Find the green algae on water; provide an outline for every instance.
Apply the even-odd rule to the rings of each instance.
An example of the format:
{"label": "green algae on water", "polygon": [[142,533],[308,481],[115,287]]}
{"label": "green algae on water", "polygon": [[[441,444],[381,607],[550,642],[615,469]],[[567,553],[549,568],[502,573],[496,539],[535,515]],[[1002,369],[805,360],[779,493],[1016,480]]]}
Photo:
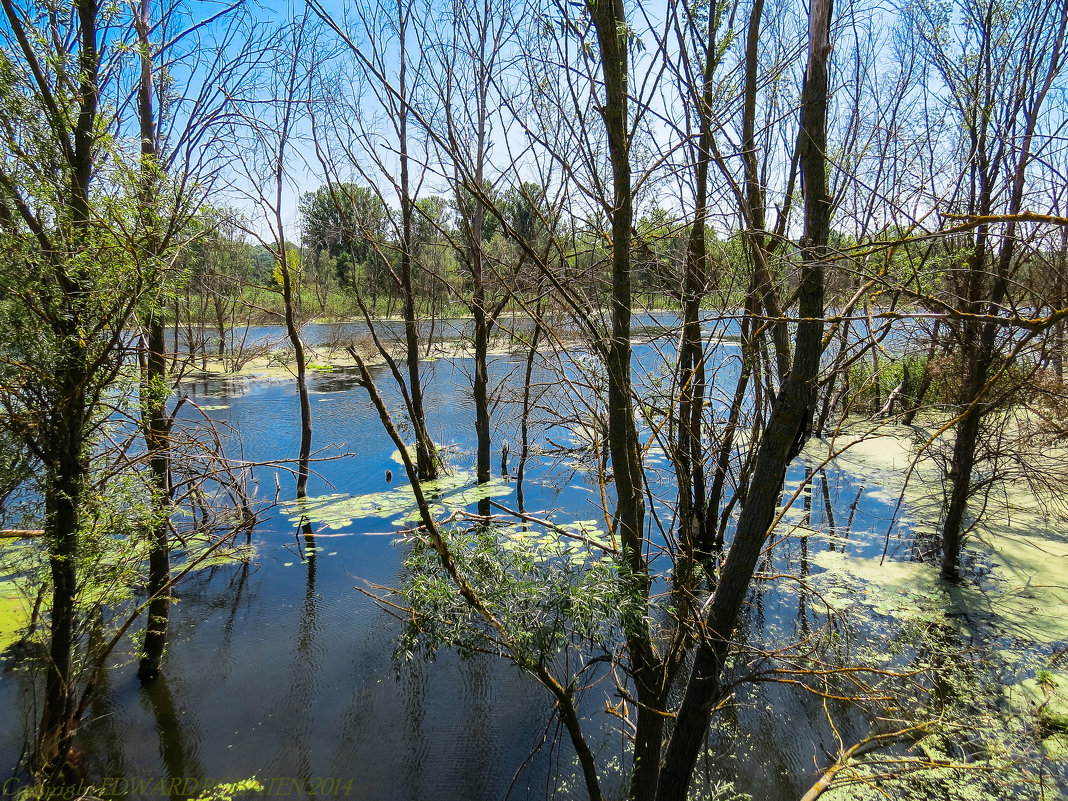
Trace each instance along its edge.
{"label": "green algae on water", "polygon": [[1005,688],[1004,692],[1011,714],[1010,722],[1025,729],[1034,730],[1041,738],[1041,747],[1046,758],[1058,762],[1068,762],[1068,673],[1042,670],[1034,677]]}
{"label": "green algae on water", "polygon": [[[376,518],[391,520],[396,526],[418,521],[419,515],[414,493],[410,485],[402,484],[384,491],[355,495],[336,493],[284,502],[283,507],[291,522],[298,526],[308,523],[323,525],[332,530],[345,529],[356,519]],[[463,509],[484,499],[506,497],[512,493],[512,488],[506,481],[499,479],[480,485],[474,483],[471,472],[458,472],[421,484],[421,490],[435,515],[444,516],[457,509]]]}
{"label": "green algae on water", "polygon": [[[988,504],[967,542],[968,549],[991,565],[990,575],[977,583],[967,580],[956,585],[940,581],[938,565],[853,556],[831,551],[814,554],[811,560],[827,572],[818,582],[835,598],[856,600],[856,595],[877,612],[903,618],[940,615],[964,625],[981,621],[997,635],[1010,637],[1026,645],[1068,643],[1068,530],[1047,520],[1025,483],[1002,488],[999,504]],[[878,483],[877,498],[890,503],[903,496],[899,520],[908,523],[914,534],[935,534],[943,500],[940,476],[933,459],[920,460],[907,487],[904,478],[915,458],[914,430],[891,425],[877,434],[865,433],[851,443],[845,433],[832,444],[840,452],[833,461],[840,467]],[[805,454],[812,460],[826,444],[812,443]]]}
{"label": "green algae on water", "polygon": [[0,653],[19,641],[24,630],[29,626],[32,610],[30,603],[16,582],[12,580],[0,582]]}

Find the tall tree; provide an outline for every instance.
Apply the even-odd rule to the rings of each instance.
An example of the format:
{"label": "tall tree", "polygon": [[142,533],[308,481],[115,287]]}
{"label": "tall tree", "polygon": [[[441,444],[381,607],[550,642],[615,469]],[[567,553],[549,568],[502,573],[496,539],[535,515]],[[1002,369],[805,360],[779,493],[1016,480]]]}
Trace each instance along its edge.
{"label": "tall tree", "polygon": [[[142,376],[141,385],[142,427],[149,456],[149,467],[153,488],[160,506],[160,512],[150,533],[148,592],[151,598],[145,635],[144,650],[138,670],[141,680],[153,679],[159,673],[166,641],[170,602],[168,583],[170,579],[170,561],[168,533],[171,491],[170,478],[170,420],[167,413],[165,384],[167,360],[163,309],[154,304],[146,313],[146,336],[141,349]],[[140,72],[137,89],[137,109],[140,132],[140,185],[138,195],[138,212],[144,233],[143,252],[149,258],[164,259],[167,246],[153,220],[156,211],[153,202],[158,186],[158,128],[156,119],[153,56],[150,34],[152,19],[150,0],[141,0],[134,17]]]}
{"label": "tall tree", "polygon": [[[367,93],[365,97],[340,95],[348,87],[341,81],[332,82],[333,111],[318,115],[314,125],[326,135],[316,138],[316,153],[330,180],[330,197],[336,208],[346,209],[353,201],[338,171],[351,170],[364,179],[385,207],[387,195],[398,198],[401,212],[391,218],[395,229],[392,243],[369,239],[370,228],[361,225],[361,235],[368,241],[400,295],[404,309],[405,374],[376,335],[375,339],[401,393],[414,434],[414,446],[419,480],[436,479],[442,468],[437,450],[428,432],[422,378],[420,323],[414,279],[417,271],[416,246],[417,207],[427,168],[419,159],[416,105],[426,58],[414,28],[426,10],[414,0],[403,0],[394,4],[369,1],[354,3],[356,31],[345,30],[321,4],[313,0],[309,6],[341,40]],[[396,162],[382,156],[379,144],[384,134],[395,148]],[[378,117],[378,110],[385,111],[385,133],[368,127],[367,120]],[[362,307],[368,327],[375,331],[371,310]],[[365,36],[366,46],[356,44]]]}
{"label": "tall tree", "polygon": [[[678,396],[674,460],[677,474],[680,538],[686,548],[700,547],[707,550],[709,545],[703,425],[705,406],[706,377],[704,340],[700,320],[701,306],[711,287],[707,238],[710,213],[709,192],[710,167],[713,162],[713,130],[718,112],[716,98],[719,79],[717,73],[724,54],[723,39],[730,34],[731,19],[724,5],[715,4],[703,10],[685,4],[677,11],[683,17],[675,27],[682,57],[678,77],[688,115],[696,120],[696,131],[686,149],[686,160],[692,167],[693,209],[681,282],[682,330],[678,356]],[[692,48],[696,50],[697,69],[686,59]],[[706,18],[701,26],[701,14]]]}
{"label": "tall tree", "polygon": [[826,122],[832,0],[813,0],[809,14],[809,55],[801,103],[799,155],[804,201],[804,227],[802,243],[802,272],[798,303],[799,321],[795,336],[793,365],[779,392],[756,456],[756,464],[735,534],[705,615],[701,636],[666,754],[665,780],[656,794],[657,801],[683,801],[687,795],[690,779],[715,704],[721,691],[720,680],[733,637],[733,632],[760,555],[769,534],[787,468],[809,436],[822,346],[824,269],[828,253],[832,199],[827,193],[827,147]]}
{"label": "tall tree", "polygon": [[949,6],[920,3],[911,6],[905,20],[931,75],[946,90],[933,95],[958,122],[962,136],[956,147],[962,168],[955,188],[952,212],[979,219],[950,282],[951,302],[939,299],[935,306],[958,319],[952,328],[963,378],[956,404],[956,419],[947,476],[949,487],[942,529],[942,575],[948,579],[957,579],[966,507],[971,496],[982,418],[995,407],[990,402],[991,380],[998,371],[1002,311],[1018,307],[1011,281],[1019,245],[1019,225],[1012,219],[1000,224],[988,221],[992,214],[1018,215],[1024,208],[1030,164],[1053,140],[1036,138],[1047,100],[1064,65],[1068,3],[1021,2],[1013,5],[1012,13],[998,0],[965,0]]}
{"label": "tall tree", "polygon": [[[604,349],[607,378],[608,435],[616,494],[615,526],[622,548],[625,570],[623,580],[635,597],[649,597],[649,573],[645,551],[645,507],[642,460],[632,397],[631,332],[632,297],[631,242],[633,223],[632,152],[632,122],[629,109],[630,81],[630,35],[623,0],[597,0],[588,7],[596,40],[604,91],[599,108],[606,135],[611,179],[603,202],[610,229],[611,259],[610,332]],[[644,612],[623,621],[639,705],[630,795],[636,799],[652,799],[660,774],[660,752],[664,719],[658,712],[663,706],[665,688]]]}
{"label": "tall tree", "polygon": [[382,285],[381,252],[390,222],[389,210],[379,195],[366,187],[348,183],[327,185],[301,196],[300,203],[302,244],[308,250],[310,261],[315,262],[323,252],[336,260],[337,276],[342,285],[372,295],[372,308]]}
{"label": "tall tree", "polygon": [[[274,271],[282,301],[282,314],[286,335],[294,354],[293,367],[299,411],[300,435],[297,462],[295,495],[298,500],[306,497],[310,471],[313,425],[307,376],[307,353],[302,333],[300,252],[293,244],[286,212],[286,191],[293,167],[293,160],[309,106],[314,102],[312,77],[320,54],[310,13],[306,11],[302,16],[281,23],[275,33],[269,79],[264,90],[268,94],[241,99],[236,110],[241,116],[239,146],[248,148],[235,159],[246,172],[251,194],[268,234],[256,234],[274,258]],[[274,117],[259,114],[259,109],[266,107]],[[311,536],[310,522],[303,527],[307,538]]]}
{"label": "tall tree", "polygon": [[[166,299],[178,280],[174,262],[186,241],[196,235],[191,224],[210,192],[221,162],[207,153],[222,149],[221,135],[230,95],[241,87],[250,54],[238,39],[243,19],[236,4],[202,19],[190,18],[182,5],[141,0],[130,10],[136,57],[136,117],[140,145],[134,235],[131,250],[141,273],[155,278],[141,307],[143,334],[140,345],[141,379],[140,383],[141,421],[149,463],[149,472],[158,510],[149,533],[148,617],[139,677],[149,681],[159,673],[165,646],[169,611],[171,479],[171,432],[175,417],[166,404],[171,391],[165,335]],[[182,96],[158,84],[157,75],[169,76],[177,73],[185,76]]]}
{"label": "tall tree", "polygon": [[[495,272],[499,270],[486,251],[496,219],[487,209],[487,199],[494,195],[492,168],[493,139],[503,134],[495,120],[507,88],[503,65],[510,56],[516,27],[517,5],[497,0],[484,0],[456,7],[459,13],[446,13],[433,34],[431,82],[442,112],[433,119],[441,125],[434,135],[444,170],[448,172],[461,234],[460,261],[465,265],[472,290],[463,300],[472,317],[474,350],[473,389],[476,442],[476,477],[479,484],[491,479],[491,393],[488,359],[489,341],[498,317],[508,300],[507,291],[494,298],[490,292]],[[488,499],[481,502],[481,514],[489,514]]]}
{"label": "tall tree", "polygon": [[55,4],[46,15],[35,3],[2,0],[3,65],[0,89],[0,127],[4,154],[0,160],[0,219],[5,255],[2,275],[7,320],[0,349],[4,354],[4,390],[0,395],[9,423],[43,465],[44,528],[53,590],[45,687],[33,764],[45,776],[63,770],[78,723],[79,565],[91,443],[101,418],[99,401],[122,365],[124,332],[145,284],[108,226],[116,221],[96,183],[118,168],[110,150],[118,130],[110,110],[122,38],[109,28],[117,12],[87,0]]}

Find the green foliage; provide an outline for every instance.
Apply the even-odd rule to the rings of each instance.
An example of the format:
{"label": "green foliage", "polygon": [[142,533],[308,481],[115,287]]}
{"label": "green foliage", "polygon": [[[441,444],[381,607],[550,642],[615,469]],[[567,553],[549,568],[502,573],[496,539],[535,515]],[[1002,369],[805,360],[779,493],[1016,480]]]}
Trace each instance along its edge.
{"label": "green foliage", "polygon": [[1046,729],[1062,733],[1068,733],[1068,714],[1062,713],[1043,708],[1039,713],[1040,721]]}
{"label": "green foliage", "polygon": [[[133,588],[138,582],[146,553],[139,526],[158,515],[158,509],[148,502],[144,485],[135,473],[113,477],[96,492],[86,494],[82,529],[79,533],[80,547],[77,554],[79,593],[77,600],[78,609],[85,615],[99,605],[116,608],[133,597]],[[0,539],[0,651],[18,641],[30,624],[33,608],[47,609],[51,601],[50,577],[46,542],[39,538],[26,539]]]}
{"label": "green foliage", "polygon": [[3,539],[0,543],[0,653],[20,640],[31,621],[32,612],[35,605],[38,588],[47,587],[46,563],[40,543],[27,540]]}
{"label": "green foliage", "polygon": [[687,244],[686,239],[688,232],[671,213],[654,206],[649,212],[638,221],[632,242],[636,289],[640,291],[659,290],[658,295],[665,298],[677,300],[679,278],[684,264]]}
{"label": "green foliage", "polygon": [[322,253],[332,258],[337,278],[343,286],[354,287],[361,285],[361,277],[374,285],[367,287],[374,292],[382,288],[378,285],[382,278],[382,253],[392,251],[388,239],[391,226],[391,211],[376,194],[366,187],[347,182],[332,186],[325,185],[314,191],[303,194],[300,200],[303,244],[310,250],[314,262]]}
{"label": "green foliage", "polygon": [[552,233],[551,212],[547,205],[543,188],[536,183],[526,182],[519,186],[510,188],[505,192],[500,205],[509,227],[521,238],[536,248],[540,248]]}
{"label": "green foliage", "polygon": [[[300,250],[287,241],[286,245],[285,262],[292,291],[296,294],[303,283],[302,267]],[[276,288],[281,290],[283,286],[283,274],[281,261],[276,258],[272,274],[272,279]]]}
{"label": "green foliage", "polygon": [[[874,363],[869,360],[860,360],[851,365],[848,372],[848,386],[847,407],[853,411],[871,413],[878,412],[894,390],[900,386],[899,405],[905,408],[913,408],[919,400],[918,396],[928,364],[925,355],[908,354],[900,358],[880,360],[878,375],[874,369]],[[926,398],[927,402],[944,402],[944,384],[930,388],[934,391]]]}
{"label": "green foliage", "polygon": [[210,792],[195,797],[190,801],[233,801],[236,796],[251,793],[259,795],[264,792],[265,788],[263,784],[254,778],[250,778],[231,782],[221,783],[214,786]]}
{"label": "green foliage", "polygon": [[736,791],[732,782],[725,782],[719,781],[706,792],[701,792],[696,795],[690,795],[691,801],[752,801],[752,796],[748,794]]}
{"label": "green foliage", "polygon": [[14,505],[9,501],[18,488],[26,488],[31,484],[39,468],[25,442],[7,427],[0,425],[0,519],[7,521],[11,515],[19,522],[23,511],[18,503]]}
{"label": "green foliage", "polygon": [[[443,533],[458,570],[501,624],[519,653],[512,652],[457,592],[433,547],[423,539],[411,539],[411,549],[405,562],[405,578],[399,592],[411,611],[394,654],[407,661],[418,655],[431,658],[439,648],[453,648],[464,656],[487,651],[510,659],[521,668],[547,664],[560,653],[572,647],[586,654],[611,649],[618,640],[620,618],[641,608],[639,602],[624,591],[616,561],[597,552],[579,540],[573,540],[543,528],[515,524],[449,528]],[[569,525],[575,532],[593,533],[591,522],[580,521]]]}
{"label": "green foliage", "polygon": [[[144,584],[149,544],[145,533],[154,529],[164,513],[154,499],[152,488],[144,475],[134,471],[117,472],[102,458],[87,483],[93,490],[85,493],[77,559],[78,586],[77,609],[87,617],[98,607],[112,609],[130,608],[135,599],[135,588]],[[19,641],[30,623],[33,609],[47,610],[51,602],[50,576],[46,541],[41,538],[0,538],[0,651]],[[250,556],[249,550],[243,546],[214,548],[215,538],[204,533],[197,533],[173,543],[174,557],[179,564],[199,560],[198,569],[230,563]],[[41,525],[41,520],[29,520],[28,525]]]}

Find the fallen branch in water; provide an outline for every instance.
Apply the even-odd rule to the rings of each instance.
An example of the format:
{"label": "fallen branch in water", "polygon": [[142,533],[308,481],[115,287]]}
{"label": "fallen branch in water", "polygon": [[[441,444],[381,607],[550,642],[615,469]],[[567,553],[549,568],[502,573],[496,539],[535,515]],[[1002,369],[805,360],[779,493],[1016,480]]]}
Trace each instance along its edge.
{"label": "fallen branch in water", "polygon": [[816,783],[801,797],[800,801],[815,801],[832,786],[838,774],[848,768],[855,767],[857,758],[871,752],[883,749],[900,742],[920,739],[932,727],[933,722],[929,721],[895,731],[871,735],[841,752],[833,764],[828,767]]}
{"label": "fallen branch in water", "polygon": [[0,538],[29,538],[40,537],[44,535],[43,529],[9,529],[7,530],[0,530]]}

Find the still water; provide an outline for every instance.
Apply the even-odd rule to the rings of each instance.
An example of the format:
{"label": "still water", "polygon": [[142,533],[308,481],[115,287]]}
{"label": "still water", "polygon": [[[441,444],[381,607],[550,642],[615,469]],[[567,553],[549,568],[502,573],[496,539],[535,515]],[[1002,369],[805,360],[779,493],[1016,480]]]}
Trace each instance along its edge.
{"label": "still water", "polygon": [[[549,697],[533,680],[497,659],[440,653],[433,663],[399,664],[392,657],[398,622],[357,587],[397,585],[404,553],[389,519],[363,518],[316,540],[322,550],[307,560],[287,515],[275,507],[253,533],[254,559],[196,572],[178,586],[163,677],[146,690],[138,683],[129,651],[116,656],[78,738],[87,777],[138,796],[184,798],[207,780],[230,781],[253,776],[289,797],[490,801],[582,797],[570,746],[552,721]],[[733,755],[707,768],[760,799],[795,798],[811,783],[828,734],[821,705],[783,687],[743,690],[732,714],[743,736],[714,745]],[[386,470],[403,480],[394,450],[364,392],[345,369],[310,375],[316,460],[309,494],[387,491]],[[794,503],[811,529],[837,532],[828,540],[786,539],[769,555],[768,572],[819,573],[807,560],[815,548],[848,548],[865,555],[879,554],[889,536],[889,558],[911,558],[912,539],[897,521],[895,500],[870,489],[863,478],[830,465],[815,477],[812,492]],[[214,379],[185,385],[183,391],[227,432],[230,455],[253,463],[296,457],[299,425],[293,380]],[[570,408],[561,374],[542,365],[533,376],[543,410],[534,422],[535,443],[544,451],[527,466],[526,509],[572,519],[601,518],[599,490],[581,460],[550,451],[581,440],[582,406],[576,403],[573,426],[550,425],[548,417]],[[469,359],[440,359],[426,364],[426,401],[431,435],[447,449],[453,471],[471,470],[474,448]],[[827,616],[792,590],[771,585],[755,594],[746,634],[755,642],[791,638],[824,624]],[[35,714],[26,677],[9,663],[0,684],[0,764],[15,764]],[[524,358],[520,355],[494,357],[490,372],[500,400],[495,412],[494,447],[511,442],[513,471],[518,445],[515,401],[522,389]],[[623,764],[623,748],[604,703],[617,701],[606,681],[586,694],[584,706],[601,765]],[[636,341],[635,364],[646,383],[655,386],[674,341],[649,334]],[[715,352],[716,405],[733,389],[736,350],[727,335]],[[260,500],[291,497],[293,480],[287,472],[260,467],[253,472]],[[650,485],[663,515],[674,494],[665,456],[650,449]],[[802,479],[807,466],[799,463],[788,473],[788,490]],[[582,354],[563,374],[582,378]],[[839,722],[863,732],[863,719]],[[515,493],[499,500],[514,507]]]}

